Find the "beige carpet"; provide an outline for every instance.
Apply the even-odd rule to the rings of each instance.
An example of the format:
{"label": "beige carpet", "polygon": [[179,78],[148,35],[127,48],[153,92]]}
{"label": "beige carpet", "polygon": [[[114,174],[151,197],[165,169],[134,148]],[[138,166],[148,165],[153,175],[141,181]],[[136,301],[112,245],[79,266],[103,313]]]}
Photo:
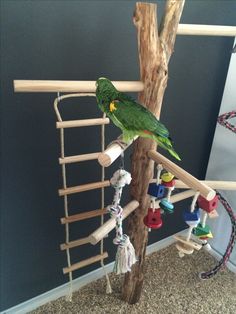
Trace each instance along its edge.
{"label": "beige carpet", "polygon": [[140,302],[134,305],[129,305],[125,303],[120,299],[120,295],[122,280],[120,276],[111,275],[111,281],[114,294],[108,295],[104,293],[106,285],[104,278],[90,284],[73,294],[73,302],[66,302],[64,297],[49,303],[30,313],[35,314],[43,313],[47,314],[52,313],[62,314],[77,313],[85,314],[114,313],[124,313],[133,314],[137,313],[176,314],[186,313],[190,314],[201,313],[209,314],[213,313],[222,314],[236,314],[236,275],[225,269],[211,279],[202,281],[198,278],[198,272],[211,269],[216,263],[214,259],[202,250],[182,259],[179,259],[175,246],[173,245],[163,250],[147,257],[146,263],[145,280],[143,288],[143,293]]}

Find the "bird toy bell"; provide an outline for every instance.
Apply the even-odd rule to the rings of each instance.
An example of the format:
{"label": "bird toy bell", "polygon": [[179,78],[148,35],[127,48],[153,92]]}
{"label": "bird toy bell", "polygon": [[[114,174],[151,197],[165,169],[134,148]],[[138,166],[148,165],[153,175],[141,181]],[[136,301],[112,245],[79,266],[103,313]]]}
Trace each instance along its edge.
{"label": "bird toy bell", "polygon": [[160,208],[156,209],[150,208],[148,208],[148,213],[144,218],[144,224],[150,229],[157,229],[161,227],[162,225],[161,212]]}

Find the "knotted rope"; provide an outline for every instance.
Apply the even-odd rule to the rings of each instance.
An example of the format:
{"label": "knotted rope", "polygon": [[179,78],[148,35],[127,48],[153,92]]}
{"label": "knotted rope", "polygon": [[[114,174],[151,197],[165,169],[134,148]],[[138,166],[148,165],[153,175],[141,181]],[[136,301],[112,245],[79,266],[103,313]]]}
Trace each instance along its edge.
{"label": "knotted rope", "polygon": [[118,169],[113,175],[110,181],[111,185],[115,190],[115,192],[112,204],[107,207],[107,208],[113,218],[114,216],[116,220],[116,236],[113,241],[114,244],[118,246],[114,268],[114,272],[117,274],[125,273],[131,270],[131,266],[136,262],[135,251],[133,246],[130,241],[128,236],[125,234],[123,234],[122,221],[122,215],[123,209],[120,205],[120,201],[122,193],[123,188],[126,184],[129,185],[132,179],[130,173],[122,169]]}
{"label": "knotted rope", "polygon": [[229,242],[224,255],[217,265],[211,270],[206,272],[201,272],[198,276],[202,279],[208,279],[212,277],[218,273],[226,264],[230,257],[230,255],[234,247],[235,242],[236,238],[236,218],[233,212],[232,208],[224,197],[217,191],[216,192],[216,193],[221,203],[225,209],[231,221],[231,228],[232,226]]}

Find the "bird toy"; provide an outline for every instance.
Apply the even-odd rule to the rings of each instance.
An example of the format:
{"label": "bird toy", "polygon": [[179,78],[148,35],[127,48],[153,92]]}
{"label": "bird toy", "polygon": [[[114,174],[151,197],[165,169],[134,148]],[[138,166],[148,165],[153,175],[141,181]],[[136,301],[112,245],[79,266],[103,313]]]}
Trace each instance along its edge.
{"label": "bird toy", "polygon": [[231,221],[231,233],[228,245],[224,254],[222,258],[219,262],[212,270],[205,272],[201,272],[198,276],[202,279],[208,279],[212,277],[218,273],[226,264],[230,257],[232,250],[233,250],[236,239],[236,218],[233,212],[232,208],[224,197],[217,191],[216,190],[216,194],[219,200],[225,209]]}
{"label": "bird toy", "polygon": [[122,221],[122,214],[123,210],[120,205],[120,201],[122,193],[123,187],[130,184],[132,178],[129,172],[128,172],[123,169],[118,169],[113,175],[110,181],[111,185],[115,190],[115,192],[112,204],[107,207],[107,209],[110,213],[112,217],[115,217],[116,221],[116,236],[113,241],[114,244],[118,246],[114,268],[114,272],[117,274],[125,273],[131,271],[131,266],[136,262],[135,251],[131,242],[129,238],[126,234],[123,234]]}
{"label": "bird toy", "polygon": [[175,188],[175,182],[174,175],[169,172],[164,172],[161,177],[162,181],[162,185],[167,189],[167,193],[166,198],[162,199],[160,202],[160,206],[164,213],[173,213],[174,209],[174,205],[170,202],[170,198],[172,193]]}
{"label": "bird toy", "polygon": [[[174,207],[170,200],[171,194],[175,187],[175,183],[174,176],[169,172],[165,172],[161,175],[163,168],[162,164],[157,164],[157,171],[156,182],[149,184],[148,191],[148,195],[150,195],[150,207],[147,214],[144,218],[144,223],[148,228],[149,232],[152,229],[159,229],[162,225],[161,213],[173,213]],[[167,189],[167,194],[166,198],[163,198],[165,193],[165,189]]]}
{"label": "bird toy", "polygon": [[199,192],[196,192],[193,198],[191,205],[190,210],[186,211],[184,211],[183,216],[185,222],[189,227],[186,237],[183,237],[178,235],[174,236],[177,241],[176,246],[179,252],[179,256],[183,258],[185,254],[191,254],[196,250],[200,250],[202,246],[194,241],[191,240],[191,235],[194,228],[198,225],[200,221],[200,217],[199,208],[194,207],[196,206],[197,199],[199,195]]}
{"label": "bird toy", "polygon": [[235,133],[236,133],[236,126],[232,124],[227,121],[228,120],[236,117],[236,110],[226,113],[223,114],[218,117],[218,123]]}
{"label": "bird toy", "polygon": [[180,160],[179,156],[172,147],[172,141],[169,136],[169,133],[166,127],[146,108],[135,101],[129,96],[117,90],[109,79],[105,78],[99,78],[96,83],[96,95],[98,106],[111,120],[114,124],[122,130],[122,140],[127,143],[132,140],[135,136],[139,136],[155,140],[159,146],[165,149],[173,156],[177,159]]}

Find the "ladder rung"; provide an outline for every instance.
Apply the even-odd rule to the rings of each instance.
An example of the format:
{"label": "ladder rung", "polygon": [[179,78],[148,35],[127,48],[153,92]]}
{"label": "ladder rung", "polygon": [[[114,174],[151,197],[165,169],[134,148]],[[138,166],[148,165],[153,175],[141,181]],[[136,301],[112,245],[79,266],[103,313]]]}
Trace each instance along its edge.
{"label": "ladder rung", "polygon": [[85,212],[78,214],[73,215],[66,217],[61,218],[61,223],[63,224],[70,223],[86,219],[103,215],[108,213],[106,209],[97,209],[99,210],[94,210]]}
{"label": "ladder rung", "polygon": [[59,163],[61,164],[65,164],[79,162],[84,161],[97,159],[100,153],[101,152],[98,152],[94,153],[84,154],[78,155],[65,157],[63,158],[59,158]]}
{"label": "ladder rung", "polygon": [[58,190],[59,196],[62,196],[70,194],[78,193],[90,190],[97,189],[110,186],[110,181],[108,180],[104,181],[103,181],[86,184],[78,186],[71,187],[64,189],[60,189]]}
{"label": "ladder rung", "polygon": [[82,238],[78,240],[67,242],[69,243],[64,243],[60,245],[60,249],[62,250],[66,250],[67,249],[72,248],[83,245],[91,242],[89,242],[89,237],[84,237],[86,238]]}
{"label": "ladder rung", "polygon": [[56,127],[57,129],[61,128],[65,128],[80,127],[91,126],[100,125],[109,124],[110,121],[109,118],[97,118],[95,119],[88,119],[76,120],[62,121],[56,122]]}
{"label": "ladder rung", "polygon": [[108,257],[108,253],[106,252],[102,253],[104,254],[97,255],[74,264],[69,267],[67,267],[63,268],[63,273],[66,274],[73,271],[89,265],[104,259]]}

